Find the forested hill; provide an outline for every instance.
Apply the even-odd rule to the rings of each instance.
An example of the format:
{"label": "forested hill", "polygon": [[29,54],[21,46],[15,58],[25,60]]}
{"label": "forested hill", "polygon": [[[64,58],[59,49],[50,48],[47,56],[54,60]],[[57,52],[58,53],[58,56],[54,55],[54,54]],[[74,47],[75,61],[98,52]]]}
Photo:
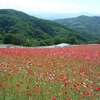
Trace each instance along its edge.
{"label": "forested hill", "polygon": [[99,34],[100,36],[100,17],[98,16],[91,17],[82,15],[83,16],[81,16],[74,18],[73,18],[62,19],[54,20],[59,23],[70,27],[74,29],[82,31],[93,34],[97,34],[98,35]]}
{"label": "forested hill", "polygon": [[37,18],[33,16],[31,16],[23,12],[18,11],[11,9],[1,9],[0,12],[0,43],[11,44],[22,45],[31,46],[48,45],[57,44],[63,42],[72,43],[70,44],[83,43],[90,43],[88,42],[93,41],[98,42],[98,41],[97,37],[94,38],[87,34],[87,35],[80,32],[76,31],[73,29],[69,28],[66,26],[59,24],[55,22],[41,19]]}

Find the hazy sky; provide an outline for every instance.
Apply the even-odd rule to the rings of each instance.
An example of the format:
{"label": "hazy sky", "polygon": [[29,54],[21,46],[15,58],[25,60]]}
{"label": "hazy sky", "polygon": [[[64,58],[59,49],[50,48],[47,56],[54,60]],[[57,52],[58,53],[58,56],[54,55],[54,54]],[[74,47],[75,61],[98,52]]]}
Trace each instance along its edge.
{"label": "hazy sky", "polygon": [[73,13],[84,12],[88,12],[96,14],[100,14],[100,0],[0,0],[0,9],[9,9],[7,8],[18,10],[23,11],[27,13],[31,12],[35,13],[33,12],[47,12],[62,13]]}

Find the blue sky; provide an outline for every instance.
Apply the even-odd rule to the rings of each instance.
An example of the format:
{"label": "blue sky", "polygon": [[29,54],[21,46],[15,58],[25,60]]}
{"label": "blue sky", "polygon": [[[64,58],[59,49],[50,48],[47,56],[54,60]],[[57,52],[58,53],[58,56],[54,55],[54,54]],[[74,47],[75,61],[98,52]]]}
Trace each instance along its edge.
{"label": "blue sky", "polygon": [[23,11],[27,13],[31,12],[35,13],[33,12],[37,13],[36,12],[38,13],[39,12],[46,12],[61,13],[76,13],[83,12],[87,12],[95,14],[100,14],[100,0],[0,0],[0,9],[13,9]]}

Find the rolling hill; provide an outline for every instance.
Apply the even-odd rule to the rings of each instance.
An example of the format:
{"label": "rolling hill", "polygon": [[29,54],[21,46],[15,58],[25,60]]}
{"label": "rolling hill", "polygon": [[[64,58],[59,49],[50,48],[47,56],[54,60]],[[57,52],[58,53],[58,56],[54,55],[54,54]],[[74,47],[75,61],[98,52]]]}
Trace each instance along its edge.
{"label": "rolling hill", "polygon": [[100,17],[98,16],[91,17],[82,15],[83,16],[75,17],[77,18],[73,18],[59,19],[54,21],[57,22],[66,26],[70,26],[69,27],[77,30],[83,32],[87,33],[91,35],[92,33],[92,35],[96,35],[100,36]]}
{"label": "rolling hill", "polygon": [[[64,25],[62,25],[53,21],[46,20],[37,18],[33,16],[31,16],[23,12],[14,10],[12,9],[1,9],[0,12],[0,43],[11,44],[22,45],[31,46],[48,45],[55,44],[63,42],[68,42],[72,44],[81,43],[88,43],[89,41],[93,41],[98,42],[97,38],[92,37],[89,35],[88,34],[86,35],[81,32],[75,30]],[[97,41],[95,41],[96,39]]]}

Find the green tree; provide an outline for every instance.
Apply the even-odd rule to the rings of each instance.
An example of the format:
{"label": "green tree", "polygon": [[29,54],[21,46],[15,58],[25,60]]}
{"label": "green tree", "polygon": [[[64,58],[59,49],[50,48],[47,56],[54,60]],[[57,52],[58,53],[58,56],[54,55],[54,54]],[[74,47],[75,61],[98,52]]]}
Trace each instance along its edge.
{"label": "green tree", "polygon": [[39,43],[40,46],[46,46],[47,44],[46,45],[45,41],[41,40]]}
{"label": "green tree", "polygon": [[10,33],[4,35],[4,39],[3,43],[6,44],[12,44],[13,43],[12,38],[13,40],[13,35]]}
{"label": "green tree", "polygon": [[73,36],[72,35],[69,39],[69,43],[72,44],[78,44],[78,43],[77,39]]}
{"label": "green tree", "polygon": [[19,34],[15,34],[13,37],[13,44],[18,45],[23,45],[25,43],[26,39],[24,36],[25,35]]}
{"label": "green tree", "polygon": [[3,36],[4,35],[0,34],[0,40],[3,40]]}
{"label": "green tree", "polygon": [[0,34],[0,44],[4,43],[3,42],[4,36],[3,38],[2,34]]}
{"label": "green tree", "polygon": [[62,43],[62,39],[59,37],[55,37],[54,40],[54,44],[57,44]]}
{"label": "green tree", "polygon": [[30,39],[29,41],[28,37],[25,42],[24,46],[29,46],[27,47],[32,46],[32,43]]}

